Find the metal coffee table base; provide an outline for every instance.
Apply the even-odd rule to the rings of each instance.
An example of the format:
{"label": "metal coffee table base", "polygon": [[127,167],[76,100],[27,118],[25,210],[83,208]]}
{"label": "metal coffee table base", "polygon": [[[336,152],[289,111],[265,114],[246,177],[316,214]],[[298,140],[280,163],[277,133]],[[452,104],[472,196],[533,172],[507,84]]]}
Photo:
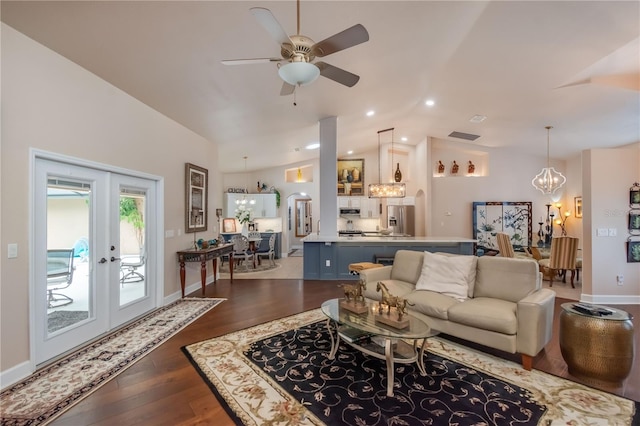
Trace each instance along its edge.
{"label": "metal coffee table base", "polygon": [[427,338],[422,338],[422,343],[418,349],[417,341],[421,339],[413,339],[413,345],[408,344],[402,340],[398,340],[396,347],[394,349],[393,339],[388,337],[384,337],[385,343],[384,348],[376,343],[359,343],[351,342],[341,337],[338,324],[328,317],[326,325],[331,338],[331,350],[328,358],[334,360],[341,340],[356,349],[366,354],[382,360],[386,360],[387,374],[387,396],[394,396],[393,388],[394,378],[394,363],[409,364],[415,362],[422,376],[426,376],[426,372],[424,364],[424,349],[426,344]]}

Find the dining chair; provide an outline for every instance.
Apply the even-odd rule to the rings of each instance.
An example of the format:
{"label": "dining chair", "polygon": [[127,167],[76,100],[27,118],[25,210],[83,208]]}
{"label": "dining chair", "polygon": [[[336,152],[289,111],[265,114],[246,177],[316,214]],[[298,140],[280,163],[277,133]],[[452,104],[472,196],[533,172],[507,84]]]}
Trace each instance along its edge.
{"label": "dining chair", "polygon": [[275,257],[275,245],[276,235],[272,234],[269,238],[268,243],[268,247],[263,250],[260,249],[256,251],[256,256],[261,257],[266,257],[269,259],[272,266],[276,266]]}
{"label": "dining chair", "polygon": [[253,252],[250,251],[249,246],[249,239],[242,235],[234,235],[231,240],[234,246],[234,251],[233,256],[239,267],[240,262],[244,261],[245,270],[249,269],[248,265],[248,261],[253,260],[254,256]]}
{"label": "dining chair", "polygon": [[512,245],[510,236],[508,234],[500,232],[496,234],[496,240],[498,245],[499,253],[500,257],[519,258],[524,258],[531,259],[531,257],[525,254],[521,253],[515,253]]}
{"label": "dining chair", "polygon": [[571,286],[575,289],[574,278],[576,271],[576,264],[579,239],[575,237],[563,236],[552,238],[551,245],[551,251],[549,259],[542,259],[537,262],[541,266],[546,277],[550,282],[550,287],[552,286],[555,276],[560,273],[565,273],[571,270]]}

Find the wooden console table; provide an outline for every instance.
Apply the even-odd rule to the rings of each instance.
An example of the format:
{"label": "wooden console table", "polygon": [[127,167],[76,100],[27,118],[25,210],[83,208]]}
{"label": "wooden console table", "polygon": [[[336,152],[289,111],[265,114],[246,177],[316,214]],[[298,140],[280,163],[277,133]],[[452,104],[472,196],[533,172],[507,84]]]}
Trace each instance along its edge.
{"label": "wooden console table", "polygon": [[225,254],[229,256],[230,279],[233,283],[233,244],[222,244],[222,245],[205,249],[201,249],[197,250],[193,249],[178,251],[177,253],[180,266],[180,276],[182,296],[184,299],[185,293],[185,262],[201,262],[201,273],[202,295],[205,295],[206,277],[207,273],[206,268],[206,262],[211,259],[213,268],[214,282],[217,280],[217,259]]}

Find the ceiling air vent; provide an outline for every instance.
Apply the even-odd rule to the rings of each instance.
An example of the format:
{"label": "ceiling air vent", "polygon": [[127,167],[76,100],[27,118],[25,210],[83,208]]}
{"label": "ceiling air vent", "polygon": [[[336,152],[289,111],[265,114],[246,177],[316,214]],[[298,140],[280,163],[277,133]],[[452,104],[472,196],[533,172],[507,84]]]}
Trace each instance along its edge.
{"label": "ceiling air vent", "polygon": [[481,136],[477,135],[466,133],[454,131],[447,136],[451,137],[463,139],[471,141],[474,141],[480,137]]}

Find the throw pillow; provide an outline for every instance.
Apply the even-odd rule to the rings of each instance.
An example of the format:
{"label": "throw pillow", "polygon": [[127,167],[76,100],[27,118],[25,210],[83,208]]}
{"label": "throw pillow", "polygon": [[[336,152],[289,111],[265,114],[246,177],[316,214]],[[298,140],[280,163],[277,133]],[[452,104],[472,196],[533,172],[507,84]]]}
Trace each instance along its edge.
{"label": "throw pillow", "polygon": [[449,256],[425,251],[423,265],[420,278],[416,284],[416,290],[428,290],[440,293],[454,298],[458,300],[463,301],[467,299],[469,286],[474,284],[477,259],[475,256],[467,256],[461,255]]}

